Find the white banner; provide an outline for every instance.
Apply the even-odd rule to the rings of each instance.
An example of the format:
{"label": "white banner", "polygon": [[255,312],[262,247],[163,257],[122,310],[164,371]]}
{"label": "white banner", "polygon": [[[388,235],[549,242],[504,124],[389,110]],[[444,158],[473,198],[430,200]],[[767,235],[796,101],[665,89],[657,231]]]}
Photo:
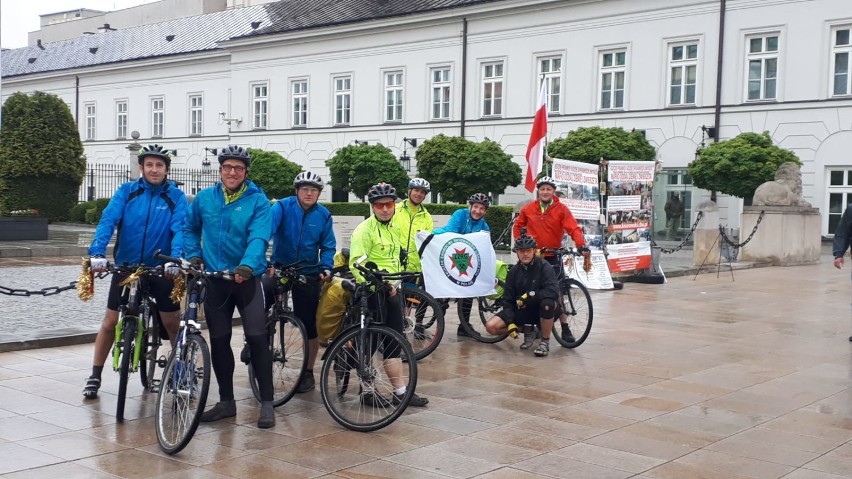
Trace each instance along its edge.
{"label": "white banner", "polygon": [[[436,298],[469,298],[489,295],[495,293],[496,277],[496,256],[491,243],[490,232],[478,232],[463,235],[455,233],[443,233],[432,237],[421,256],[422,267],[426,291]],[[424,241],[431,235],[428,231],[417,232],[416,241],[419,251]]]}
{"label": "white banner", "polygon": [[608,266],[607,261],[602,251],[598,250],[592,252],[591,258],[592,268],[588,273],[583,269],[584,258],[580,257],[573,257],[574,263],[572,268],[566,267],[566,274],[584,284],[588,289],[605,290],[614,288],[613,281]]}

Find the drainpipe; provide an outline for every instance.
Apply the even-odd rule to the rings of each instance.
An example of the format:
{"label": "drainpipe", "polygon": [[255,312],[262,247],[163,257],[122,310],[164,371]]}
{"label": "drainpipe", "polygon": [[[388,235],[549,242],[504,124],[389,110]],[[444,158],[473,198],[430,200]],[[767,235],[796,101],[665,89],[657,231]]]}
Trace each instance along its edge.
{"label": "drainpipe", "polygon": [[722,92],[724,46],[725,28],[726,0],[720,0],[719,32],[717,69],[716,90],[715,110],[714,121],[715,130],[714,135],[714,142],[719,142],[720,130],[721,104],[722,100],[721,96]]}
{"label": "drainpipe", "polygon": [[79,76],[75,76],[75,111],[74,116],[75,122],[79,129],[79,97],[80,99],[79,90]]}
{"label": "drainpipe", "polygon": [[468,22],[466,18],[463,18],[462,45],[461,77],[461,110],[460,131],[460,135],[463,139],[465,136],[466,106],[467,61],[468,33]]}

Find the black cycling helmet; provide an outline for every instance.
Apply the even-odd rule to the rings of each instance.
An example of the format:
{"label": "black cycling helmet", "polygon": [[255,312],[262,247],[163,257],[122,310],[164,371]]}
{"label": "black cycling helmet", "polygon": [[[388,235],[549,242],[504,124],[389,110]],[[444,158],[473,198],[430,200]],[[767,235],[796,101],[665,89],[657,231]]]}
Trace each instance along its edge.
{"label": "black cycling helmet", "polygon": [[487,208],[491,205],[491,197],[483,193],[475,193],[468,198],[468,203],[471,205],[477,203],[481,204]]}
{"label": "black cycling helmet", "polygon": [[244,162],[247,169],[251,163],[251,157],[246,149],[237,145],[229,145],[221,149],[220,150],[218,156],[219,163],[221,164],[228,159],[236,159]]}
{"label": "black cycling helmet", "polygon": [[520,235],[515,241],[512,251],[517,251],[520,249],[533,249],[537,247],[537,243],[533,237],[527,235],[527,231],[526,228],[521,228]]}
{"label": "black cycling helmet", "polygon": [[395,200],[397,199],[396,190],[392,185],[382,182],[372,186],[368,191],[367,196],[368,201],[372,204],[379,199],[386,198],[391,198]]}
{"label": "black cycling helmet", "polygon": [[171,153],[167,150],[157,144],[154,144],[143,147],[138,154],[138,162],[140,166],[144,163],[144,158],[149,156],[158,158],[164,161],[168,169],[171,163]]}
{"label": "black cycling helmet", "polygon": [[294,187],[298,189],[299,187],[304,186],[313,186],[321,190],[324,188],[324,183],[321,177],[313,172],[307,171],[303,171],[296,176],[294,180]]}
{"label": "black cycling helmet", "polygon": [[549,176],[542,176],[537,180],[536,184],[536,188],[538,188],[542,186],[543,185],[548,184],[552,186],[555,190],[557,188],[556,181],[555,179]]}

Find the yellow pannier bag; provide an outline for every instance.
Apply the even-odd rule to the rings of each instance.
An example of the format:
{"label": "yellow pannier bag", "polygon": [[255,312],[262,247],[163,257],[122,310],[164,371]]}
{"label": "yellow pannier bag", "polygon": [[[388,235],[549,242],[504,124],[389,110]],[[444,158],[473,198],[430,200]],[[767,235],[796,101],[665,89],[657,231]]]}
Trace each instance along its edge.
{"label": "yellow pannier bag", "polygon": [[343,288],[343,279],[335,277],[332,281],[323,285],[316,316],[317,324],[318,338],[323,341],[331,339],[340,332],[341,325],[351,293]]}

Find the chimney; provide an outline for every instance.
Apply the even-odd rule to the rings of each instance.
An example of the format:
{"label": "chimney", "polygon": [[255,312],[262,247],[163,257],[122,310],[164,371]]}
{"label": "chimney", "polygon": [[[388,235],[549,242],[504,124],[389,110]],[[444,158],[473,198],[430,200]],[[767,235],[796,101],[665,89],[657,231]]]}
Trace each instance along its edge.
{"label": "chimney", "polygon": [[37,47],[41,49],[41,50],[45,50],[45,48],[42,43],[42,41],[41,39],[37,39]]}
{"label": "chimney", "polygon": [[102,27],[98,27],[98,33],[104,33],[108,31],[115,31],[116,29],[109,27],[111,26],[107,23],[105,23]]}

